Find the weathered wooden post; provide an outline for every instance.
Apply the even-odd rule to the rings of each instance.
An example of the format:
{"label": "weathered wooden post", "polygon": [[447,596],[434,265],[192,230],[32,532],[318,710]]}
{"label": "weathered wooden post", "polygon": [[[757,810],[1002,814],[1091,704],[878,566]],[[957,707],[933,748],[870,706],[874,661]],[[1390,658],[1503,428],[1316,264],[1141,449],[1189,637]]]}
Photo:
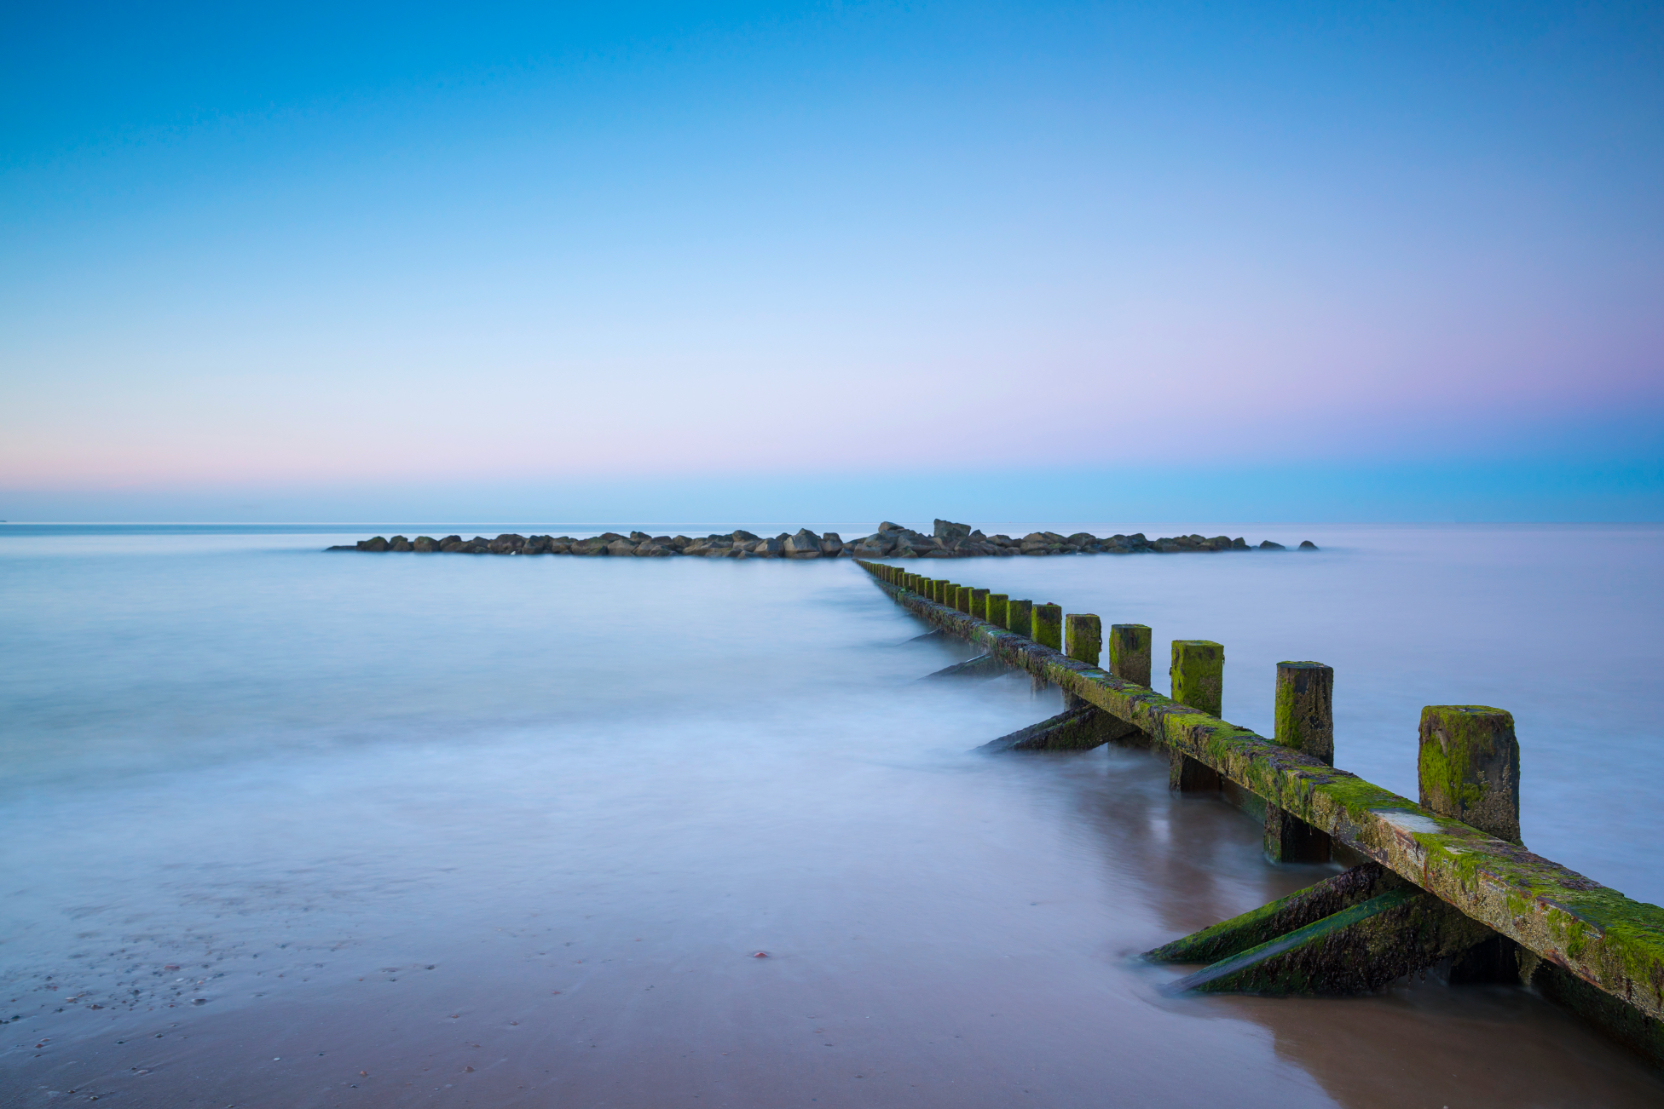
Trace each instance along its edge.
{"label": "weathered wooden post", "polygon": [[969,615],[971,611],[971,602],[972,588],[968,586],[958,586],[954,607],[962,613]]}
{"label": "weathered wooden post", "polygon": [[944,579],[938,579],[935,583],[932,600],[941,604],[946,604],[946,593],[949,583]]}
{"label": "weathered wooden post", "polygon": [[[1065,617],[1066,653],[1072,658],[1097,667],[1101,654],[1101,622],[1098,616],[1089,614],[1070,614]],[[1089,704],[1076,695],[1064,690],[1065,709],[1076,709]]]}
{"label": "weathered wooden post", "polygon": [[979,619],[986,619],[989,590],[972,588],[971,593],[969,615]]}
{"label": "weathered wooden post", "polygon": [[[1170,682],[1172,700],[1215,717],[1222,716],[1222,676],[1224,653],[1223,646],[1213,641],[1176,640],[1171,643]],[[1170,768],[1170,788],[1186,792],[1219,789],[1218,772],[1177,751],[1172,751]]]}
{"label": "weathered wooden post", "polygon": [[[1280,745],[1302,751],[1332,767],[1334,761],[1332,692],[1333,688],[1333,669],[1318,662],[1284,662],[1277,664],[1274,709],[1274,741]],[[1272,862],[1322,862],[1330,858],[1331,842],[1330,837],[1267,800],[1264,825],[1264,851]]]}
{"label": "weathered wooden post", "polygon": [[987,620],[998,627],[1007,627],[1009,595],[990,593],[987,600]]}
{"label": "weathered wooden post", "polygon": [[1099,665],[1102,639],[1100,617],[1090,614],[1070,614],[1066,616],[1067,648],[1066,652],[1070,657],[1095,667]]}
{"label": "weathered wooden post", "polygon": [[1111,626],[1110,643],[1111,674],[1123,680],[1147,687],[1151,684],[1152,631],[1148,626],[1140,624],[1117,624]]}
{"label": "weathered wooden post", "polygon": [[1032,601],[1025,600],[1008,600],[1006,629],[1026,637],[1032,634]]}
{"label": "weathered wooden post", "polygon": [[1421,805],[1440,815],[1455,818],[1498,838],[1521,845],[1519,814],[1519,750],[1512,716],[1506,711],[1486,706],[1425,706],[1420,720],[1418,770]]}
{"label": "weathered wooden post", "polygon": [[1060,606],[1052,603],[1044,603],[1033,607],[1031,638],[1038,644],[1057,650],[1062,650],[1062,611]]}

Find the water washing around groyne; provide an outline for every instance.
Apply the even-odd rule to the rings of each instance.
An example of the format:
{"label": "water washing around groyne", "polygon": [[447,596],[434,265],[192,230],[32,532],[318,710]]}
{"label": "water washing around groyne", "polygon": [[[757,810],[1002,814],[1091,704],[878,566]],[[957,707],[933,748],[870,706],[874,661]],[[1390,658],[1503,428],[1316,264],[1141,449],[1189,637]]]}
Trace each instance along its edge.
{"label": "water washing around groyne", "polygon": [[[1066,535],[1040,530],[1016,538],[998,533],[989,536],[969,525],[936,519],[930,536],[890,522],[881,523],[876,533],[846,543],[837,532],[816,533],[806,528],[767,539],[743,529],[700,537],[607,532],[585,538],[504,533],[492,538],[432,537],[378,536],[329,549],[374,552],[458,553],[512,555],[567,554],[583,556],[757,558],[818,559],[823,558],[945,558],[1244,551],[1286,549],[1284,545],[1267,539],[1252,548],[1243,537],[1187,535],[1149,539],[1142,533],[1096,536],[1085,531]],[[1316,550],[1315,544],[1302,540],[1299,550]]]}
{"label": "water washing around groyne", "polygon": [[[857,1105],[878,1107],[1213,1103],[1281,1109],[1550,1105],[1657,1106],[1664,1097],[1657,1071],[1530,988],[1408,979],[1347,1000],[1167,992],[1188,971],[1141,956],[1342,874],[1342,862],[1267,862],[1264,831],[1218,790],[1171,790],[1169,761],[1130,743],[992,757],[977,748],[1070,710],[1059,687],[1015,670],[974,681],[918,680],[979,653],[898,605],[849,559],[356,558],[317,552],[373,534],[590,533],[597,526],[509,521],[312,528],[0,528],[0,712],[0,1102],[245,1105]],[[1520,837],[1528,849],[1641,901],[1664,899],[1657,859],[1663,706],[1661,528],[1279,527],[1250,533],[1313,539],[1320,557],[888,559],[911,574],[957,581],[1153,629],[1151,639],[1224,643],[1221,718],[1274,737],[1278,661],[1316,658],[1333,667],[1334,766],[1415,799],[1421,707],[1484,703],[1510,710],[1519,742]],[[989,534],[1241,534],[1220,524],[1041,520],[984,525]],[[716,519],[644,532],[777,534],[779,527]],[[825,520],[815,533],[870,534],[872,525]]]}

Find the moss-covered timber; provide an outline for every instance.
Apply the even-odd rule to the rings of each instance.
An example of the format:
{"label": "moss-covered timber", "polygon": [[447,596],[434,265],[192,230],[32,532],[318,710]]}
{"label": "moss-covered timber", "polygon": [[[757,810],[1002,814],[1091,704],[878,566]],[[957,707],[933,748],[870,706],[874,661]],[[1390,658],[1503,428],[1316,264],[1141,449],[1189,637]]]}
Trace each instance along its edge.
{"label": "moss-covered timber", "polygon": [[1025,599],[1013,599],[1008,602],[1006,629],[1023,639],[1027,639],[1032,628],[1032,601]]}
{"label": "moss-covered timber", "polygon": [[1333,669],[1325,664],[1306,661],[1286,661],[1277,663],[1274,705],[1274,738],[1280,745],[1301,750],[1330,765],[1334,762],[1333,713]]}
{"label": "moss-covered timber", "polygon": [[1213,964],[1171,985],[1174,991],[1253,993],[1265,995],[1344,995],[1378,990],[1406,974],[1423,971],[1445,958],[1461,953],[1486,937],[1490,930],[1437,898],[1407,887],[1388,891]]}
{"label": "moss-covered timber", "polygon": [[1085,662],[1092,666],[1099,666],[1102,641],[1101,621],[1098,616],[1090,614],[1068,614],[1065,619],[1066,642],[1067,654],[1076,660]]}
{"label": "moss-covered timber", "polygon": [[970,604],[969,613],[974,617],[985,620],[987,616],[987,599],[990,591],[986,589],[972,588],[970,592]]}
{"label": "moss-covered timber", "polygon": [[1404,797],[1216,717],[1196,712],[1149,688],[1116,677],[1021,636],[898,590],[894,598],[929,624],[982,647],[1012,665],[1051,682],[1126,723],[1209,766],[1244,789],[1289,812],[1577,977],[1654,1019],[1664,1018],[1664,908],[1636,901],[1560,865],[1453,819],[1439,816]]}
{"label": "moss-covered timber", "polygon": [[1236,955],[1364,901],[1390,889],[1401,888],[1404,881],[1375,863],[1364,863],[1263,906],[1144,953],[1144,959],[1165,963],[1212,963]]}
{"label": "moss-covered timber", "polygon": [[1057,650],[1062,650],[1062,623],[1063,613],[1061,607],[1051,602],[1033,606],[1031,613],[1031,638],[1036,643]]}
{"label": "moss-covered timber", "polygon": [[985,619],[999,627],[1007,627],[1009,596],[1005,594],[990,593],[987,602],[987,612]]}
{"label": "moss-covered timber", "polygon": [[1116,624],[1111,627],[1110,644],[1111,672],[1118,677],[1142,686],[1151,686],[1152,631],[1148,626],[1140,624]]}
{"label": "moss-covered timber", "polygon": [[1129,727],[1094,706],[1082,705],[982,745],[979,750],[994,752],[1016,750],[1078,750],[1094,748],[1121,737]]}
{"label": "moss-covered timber", "polygon": [[1424,707],[1419,730],[1418,777],[1421,805],[1441,815],[1449,816],[1515,844],[1521,843],[1519,819],[1519,751],[1511,713],[1486,706],[1454,705]]}

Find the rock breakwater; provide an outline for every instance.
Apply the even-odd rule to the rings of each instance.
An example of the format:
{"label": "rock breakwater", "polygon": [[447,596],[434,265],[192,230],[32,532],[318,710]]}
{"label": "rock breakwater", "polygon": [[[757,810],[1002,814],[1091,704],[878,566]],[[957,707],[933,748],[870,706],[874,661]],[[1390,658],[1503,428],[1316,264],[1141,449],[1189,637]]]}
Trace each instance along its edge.
{"label": "rock breakwater", "polygon": [[[609,532],[589,537],[501,534],[494,538],[451,535],[438,539],[427,536],[378,536],[347,545],[332,546],[327,550],[518,555],[559,554],[586,556],[758,558],[947,558],[1285,550],[1284,545],[1266,539],[1253,547],[1240,537],[1190,535],[1149,539],[1141,533],[1100,537],[1083,532],[1067,536],[1052,532],[1033,532],[1018,538],[1000,534],[989,536],[971,526],[938,519],[930,536],[886,521],[872,534],[846,543],[834,532],[818,534],[806,529],[765,538],[744,530],[698,537]],[[1309,540],[1300,543],[1300,550],[1317,550]]]}

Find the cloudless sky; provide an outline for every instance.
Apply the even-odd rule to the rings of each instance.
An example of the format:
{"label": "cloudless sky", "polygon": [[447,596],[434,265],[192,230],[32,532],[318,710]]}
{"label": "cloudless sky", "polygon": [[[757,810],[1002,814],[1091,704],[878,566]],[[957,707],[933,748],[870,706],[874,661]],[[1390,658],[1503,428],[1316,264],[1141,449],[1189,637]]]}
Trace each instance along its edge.
{"label": "cloudless sky", "polygon": [[468,518],[585,519],[759,517],[797,491],[803,519],[871,513],[929,515],[934,505],[1011,518],[1116,518],[1664,518],[1664,18],[1658,5],[1240,4],[116,5],[9,5],[0,16],[0,518]]}

